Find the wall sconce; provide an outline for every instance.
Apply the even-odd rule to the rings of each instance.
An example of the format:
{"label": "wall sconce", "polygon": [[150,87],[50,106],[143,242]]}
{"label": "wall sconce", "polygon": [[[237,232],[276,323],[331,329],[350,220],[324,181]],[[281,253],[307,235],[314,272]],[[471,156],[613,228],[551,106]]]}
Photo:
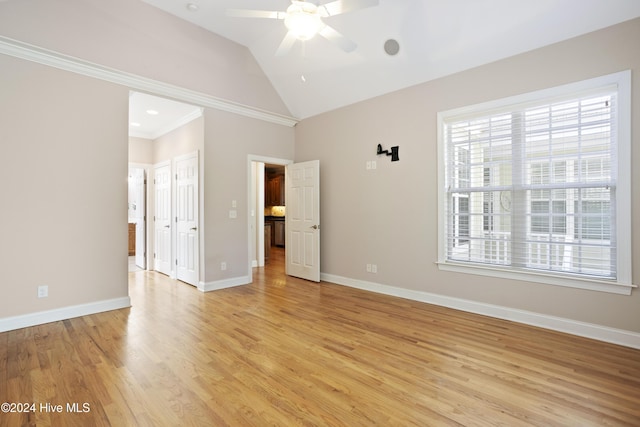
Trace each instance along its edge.
{"label": "wall sconce", "polygon": [[399,151],[399,146],[397,146],[391,147],[391,152],[388,151],[390,150],[383,150],[381,144],[378,144],[377,149],[377,155],[384,154],[388,155],[386,156],[392,156],[391,161],[397,161],[399,160],[398,149]]}

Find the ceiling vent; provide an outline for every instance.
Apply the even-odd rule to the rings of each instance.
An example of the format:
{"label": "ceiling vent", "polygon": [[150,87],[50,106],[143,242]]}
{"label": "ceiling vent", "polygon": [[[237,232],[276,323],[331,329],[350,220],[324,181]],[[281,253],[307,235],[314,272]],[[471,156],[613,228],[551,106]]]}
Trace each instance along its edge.
{"label": "ceiling vent", "polygon": [[392,56],[396,55],[399,51],[400,47],[398,42],[394,39],[388,39],[384,44],[384,49],[386,53],[390,56]]}

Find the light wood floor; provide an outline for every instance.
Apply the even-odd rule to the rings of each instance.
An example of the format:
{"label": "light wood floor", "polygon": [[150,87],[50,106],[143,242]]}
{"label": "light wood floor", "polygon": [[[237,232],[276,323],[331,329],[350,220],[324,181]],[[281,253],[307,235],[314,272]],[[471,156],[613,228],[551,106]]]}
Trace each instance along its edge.
{"label": "light wood floor", "polygon": [[[0,334],[0,402],[36,403],[35,412],[0,414],[0,425],[221,426],[319,425],[338,426],[432,426],[449,425],[480,426],[640,426],[640,351],[406,300],[361,291],[327,283],[316,284],[283,276],[280,251],[276,251],[268,267],[254,270],[254,284],[208,293],[152,272],[130,272],[130,291],[133,307]],[[63,405],[63,413],[46,412],[39,405]],[[85,413],[67,413],[67,403],[78,403]]]}

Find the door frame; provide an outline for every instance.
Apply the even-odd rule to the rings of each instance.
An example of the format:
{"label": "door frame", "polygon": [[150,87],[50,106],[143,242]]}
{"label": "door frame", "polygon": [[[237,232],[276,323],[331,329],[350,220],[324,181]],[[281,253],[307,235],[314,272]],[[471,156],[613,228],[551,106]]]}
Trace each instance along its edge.
{"label": "door frame", "polygon": [[[148,163],[144,163],[128,162],[128,168],[138,168],[144,170],[145,190],[144,200],[145,204],[144,223],[144,233],[145,241],[143,249],[145,253],[144,266],[143,270],[150,270],[149,254],[153,254],[153,240],[150,236],[155,232],[152,228],[153,222],[149,220],[149,211],[151,204],[153,201],[149,185],[149,180],[152,179],[152,175],[153,165]],[[136,245],[136,251],[138,251],[138,247]]]}
{"label": "door frame", "polygon": [[[266,164],[271,164],[281,166],[286,166],[295,162],[292,159],[278,158],[249,154],[247,157],[247,212],[248,260],[248,275],[249,283],[252,283],[253,270],[254,252],[260,245],[264,246],[264,220],[256,222],[256,218],[260,217],[259,213],[264,212],[264,197],[261,198],[262,202],[260,207],[253,202],[258,199],[258,189],[256,183],[258,178],[262,181],[262,189],[264,189],[264,174],[262,177],[254,177],[252,163],[255,162]],[[253,230],[253,224],[260,223],[259,229]],[[256,233],[256,245],[254,250],[254,244],[253,233]]]}

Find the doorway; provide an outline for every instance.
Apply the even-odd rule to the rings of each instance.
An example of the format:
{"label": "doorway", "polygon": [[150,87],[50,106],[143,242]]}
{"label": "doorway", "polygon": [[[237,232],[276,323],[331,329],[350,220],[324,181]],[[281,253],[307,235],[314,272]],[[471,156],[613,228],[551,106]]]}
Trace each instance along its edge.
{"label": "doorway", "polygon": [[286,211],[285,188],[285,167],[281,165],[268,164],[264,164],[264,173],[262,176],[264,180],[264,206],[263,210],[264,214],[264,264],[282,261],[282,257],[272,256],[272,253],[281,252],[285,247],[285,227]]}
{"label": "doorway", "polygon": [[286,202],[290,207],[288,216],[284,211],[286,235],[284,253],[286,274],[315,282],[320,282],[320,172],[318,159],[294,164],[288,160],[265,158],[248,155],[248,170],[249,223],[249,280],[252,281],[253,267],[264,266],[265,222],[264,210],[266,193],[265,189],[266,165],[286,166],[284,187],[286,191]]}
{"label": "doorway", "polygon": [[146,178],[147,172],[145,167],[130,164],[128,175],[128,221],[129,245],[128,249],[129,261],[129,271],[143,270],[147,270],[146,247],[146,211],[147,207],[146,198]]}
{"label": "doorway", "polygon": [[149,187],[146,191],[146,233],[144,225],[139,226],[140,232],[135,235],[140,241],[144,237],[146,241],[140,244],[148,250],[135,251],[137,256],[147,254],[145,261],[137,264],[141,268],[155,270],[194,286],[198,286],[200,275],[200,238],[201,228],[199,224],[201,205],[202,176],[200,172],[200,153],[204,146],[204,129],[203,108],[160,97],[131,91],[129,101],[129,161],[144,166]]}
{"label": "doorway", "polygon": [[[248,227],[249,233],[249,276],[252,281],[253,267],[264,267],[266,263],[279,263],[278,268],[284,269],[286,247],[284,243],[284,223],[286,216],[286,200],[284,194],[284,169],[286,165],[294,163],[291,160],[249,155],[248,159],[249,187],[249,223]],[[271,247],[275,251],[270,253]],[[278,229],[276,236],[276,225]]]}

